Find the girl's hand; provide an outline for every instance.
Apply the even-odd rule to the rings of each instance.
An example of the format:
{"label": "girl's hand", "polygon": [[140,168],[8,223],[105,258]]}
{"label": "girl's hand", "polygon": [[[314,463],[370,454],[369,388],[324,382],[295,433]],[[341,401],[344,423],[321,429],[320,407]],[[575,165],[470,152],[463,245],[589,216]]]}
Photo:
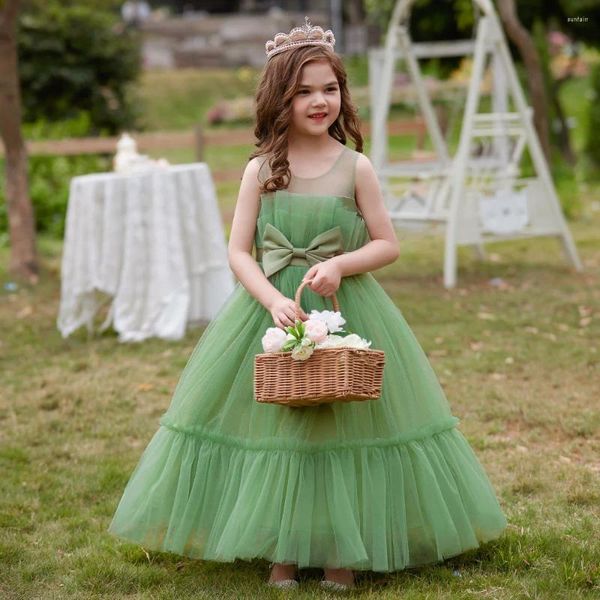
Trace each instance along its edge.
{"label": "girl's hand", "polygon": [[[285,327],[295,325],[296,315],[296,308],[295,301],[282,295],[273,302],[269,309],[275,326],[285,330]],[[300,306],[300,318],[303,322],[309,318],[302,308]]]}
{"label": "girl's hand", "polygon": [[311,290],[325,297],[331,297],[339,288],[342,276],[341,269],[334,260],[330,259],[312,266],[304,276],[303,281],[310,280],[309,287]]}

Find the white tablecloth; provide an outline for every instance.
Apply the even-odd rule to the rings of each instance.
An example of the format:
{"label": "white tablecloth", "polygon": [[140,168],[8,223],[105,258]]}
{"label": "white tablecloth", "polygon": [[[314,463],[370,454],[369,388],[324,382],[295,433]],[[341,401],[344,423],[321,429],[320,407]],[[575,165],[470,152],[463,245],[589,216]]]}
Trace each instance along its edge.
{"label": "white tablecloth", "polygon": [[154,336],[166,339],[179,339],[184,335],[186,324],[211,321],[234,287],[234,279],[228,265],[226,243],[212,179],[207,164],[198,163],[154,169],[145,173],[129,174],[106,173],[76,177],[71,181],[62,264],[61,300],[57,325],[64,338],[83,325],[92,330],[95,315],[108,294],[113,300],[102,330],[112,323],[121,341],[138,341]]}

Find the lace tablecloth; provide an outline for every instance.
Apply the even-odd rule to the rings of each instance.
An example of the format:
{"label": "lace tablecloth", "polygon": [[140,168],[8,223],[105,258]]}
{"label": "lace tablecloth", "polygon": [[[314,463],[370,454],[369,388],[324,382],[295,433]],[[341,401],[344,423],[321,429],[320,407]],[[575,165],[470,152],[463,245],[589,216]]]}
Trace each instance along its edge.
{"label": "lace tablecloth", "polygon": [[112,324],[122,341],[139,341],[151,337],[178,339],[184,335],[187,324],[207,322],[213,318],[234,287],[234,279],[228,265],[226,243],[212,179],[207,164],[196,163],[127,174],[106,173],[76,177],[71,181],[61,273],[61,299],[57,325],[64,338],[84,324],[91,332],[99,307],[109,299],[111,305],[101,330]]}

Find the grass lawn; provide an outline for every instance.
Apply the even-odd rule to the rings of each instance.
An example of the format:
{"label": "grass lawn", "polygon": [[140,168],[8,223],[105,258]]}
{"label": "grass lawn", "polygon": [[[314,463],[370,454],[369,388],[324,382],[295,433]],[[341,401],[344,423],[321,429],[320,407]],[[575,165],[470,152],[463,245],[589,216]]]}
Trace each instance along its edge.
{"label": "grass lawn", "polygon": [[[403,313],[432,362],[461,426],[490,477],[510,524],[503,538],[441,564],[388,575],[361,573],[352,599],[567,599],[600,598],[600,414],[598,402],[600,383],[600,213],[597,200],[600,185],[577,174],[559,178],[558,187],[563,199],[577,194],[580,210],[570,226],[586,271],[577,274],[566,266],[558,242],[549,238],[489,244],[487,262],[478,262],[468,248],[459,248],[459,286],[449,292],[442,287],[443,240],[398,232],[402,252],[397,262],[374,274]],[[282,598],[287,594],[265,588],[269,564],[261,560],[223,564],[191,560],[174,555],[151,552],[111,537],[106,530],[126,482],[167,407],[178,378],[203,330],[190,330],[181,342],[151,341],[123,346],[112,332],[90,338],[81,330],[64,341],[56,329],[60,289],[61,241],[43,236],[39,241],[43,268],[40,284],[11,291],[7,272],[8,248],[0,246],[0,599],[201,599]],[[149,129],[191,128],[219,98],[253,93],[255,72],[242,69],[234,74],[186,72],[144,75],[142,90],[145,123]],[[212,170],[242,167],[251,147],[207,148],[206,159]],[[224,182],[217,187],[225,228],[228,233],[239,182]],[[295,596],[302,599],[331,597],[318,588],[319,571],[301,572],[302,586]],[[162,154],[174,162],[194,161],[191,149]],[[585,88],[574,87],[569,96],[580,108]],[[364,85],[361,65],[352,65],[358,84]],[[405,149],[397,139],[395,149]]]}
{"label": "grass lawn", "polygon": [[[459,288],[446,292],[441,285],[442,240],[399,234],[402,251],[399,261],[375,273],[377,278],[399,306],[433,363],[462,429],[489,474],[510,524],[503,538],[439,565],[387,575],[361,574],[355,599],[542,598],[554,599],[599,598],[600,590],[599,504],[600,484],[598,389],[600,367],[600,212],[591,211],[570,226],[587,270],[578,274],[565,267],[557,241],[542,239],[489,245],[489,261],[479,264],[467,249],[460,248]],[[151,552],[113,538],[105,532],[127,479],[166,409],[178,377],[202,330],[192,330],[178,343],[153,340],[137,345],[122,345],[109,333],[88,340],[83,330],[63,341],[55,327],[59,298],[60,241],[40,239],[43,271],[39,286],[0,292],[0,463],[3,473],[0,500],[0,597],[8,599],[93,598],[280,598],[286,594],[264,588],[269,566],[265,561],[218,564]],[[305,571],[299,598],[327,598],[317,585],[319,571]],[[501,277],[507,285],[502,290],[489,284],[490,278]],[[7,248],[1,248],[0,265],[7,265]],[[4,270],[0,275],[2,285],[9,280]]]}

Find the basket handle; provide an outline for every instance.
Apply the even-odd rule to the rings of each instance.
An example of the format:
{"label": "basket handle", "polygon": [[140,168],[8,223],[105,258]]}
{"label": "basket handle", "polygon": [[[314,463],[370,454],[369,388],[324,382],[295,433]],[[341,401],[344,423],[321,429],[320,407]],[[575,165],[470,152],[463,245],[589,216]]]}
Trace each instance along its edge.
{"label": "basket handle", "polygon": [[[296,313],[299,317],[300,311],[300,301],[302,292],[305,286],[309,284],[311,280],[308,280],[301,283],[297,289],[295,296],[295,301]],[[333,307],[334,311],[337,312],[340,310],[338,301],[335,293],[331,296],[331,300]]]}

